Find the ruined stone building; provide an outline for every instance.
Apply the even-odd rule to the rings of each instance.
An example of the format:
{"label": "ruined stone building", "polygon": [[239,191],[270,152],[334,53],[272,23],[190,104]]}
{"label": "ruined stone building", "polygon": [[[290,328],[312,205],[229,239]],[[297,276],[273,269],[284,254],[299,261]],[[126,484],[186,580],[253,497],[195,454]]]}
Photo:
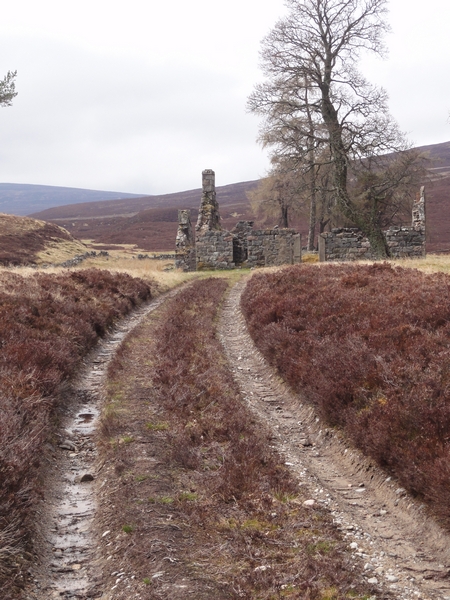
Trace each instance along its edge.
{"label": "ruined stone building", "polygon": [[[178,215],[178,228],[176,240],[176,267],[189,271],[208,269],[231,269],[241,266],[252,267],[289,265],[301,262],[301,235],[293,229],[274,228],[261,230],[253,228],[254,221],[239,221],[231,232],[221,228],[219,208],[216,196],[214,171],[208,169],[202,172],[202,194],[198,218],[194,233],[191,223],[189,210],[179,210]],[[426,244],[425,194],[423,186],[413,206],[411,226],[392,226],[383,233],[392,258],[415,258],[425,256]],[[319,261],[327,261],[376,260],[368,239],[358,228],[337,228],[319,236]]]}
{"label": "ruined stone building", "polygon": [[202,194],[199,213],[194,235],[192,229],[189,210],[180,210],[178,214],[178,229],[176,239],[176,267],[188,271],[207,269],[231,269],[241,266],[250,267],[292,264],[301,262],[301,241],[300,234],[294,230],[277,228],[260,230],[253,228],[253,221],[239,221],[231,232],[221,229],[219,207],[216,196],[214,171],[208,169],[202,172]]}
{"label": "ruined stone building", "polygon": [[[423,186],[418,196],[414,202],[412,212],[412,226],[392,226],[387,230],[383,232],[392,258],[418,258],[426,256],[426,228],[425,205],[425,192]],[[374,260],[378,258],[372,253],[370,242],[358,228],[337,228],[329,232],[319,235],[319,261],[328,261]]]}

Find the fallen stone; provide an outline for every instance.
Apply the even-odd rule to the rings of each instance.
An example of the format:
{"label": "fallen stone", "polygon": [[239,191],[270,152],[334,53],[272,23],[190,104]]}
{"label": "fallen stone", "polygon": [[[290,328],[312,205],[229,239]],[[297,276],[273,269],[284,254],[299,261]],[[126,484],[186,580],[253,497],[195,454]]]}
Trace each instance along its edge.
{"label": "fallen stone", "polygon": [[308,439],[310,438],[302,438],[299,440],[299,444],[304,447],[308,447],[312,446],[312,442]]}
{"label": "fallen stone", "polygon": [[265,570],[272,568],[268,565],[262,565],[260,566],[255,568],[254,571],[256,572],[267,571]]}
{"label": "fallen stone", "polygon": [[369,584],[373,584],[374,585],[378,584],[378,579],[376,577],[372,577],[367,580]]}
{"label": "fallen stone", "polygon": [[92,474],[87,473],[80,475],[76,476],[74,480],[73,481],[74,484],[86,483],[90,482],[94,480],[94,476]]}
{"label": "fallen stone", "polygon": [[75,451],[76,449],[75,445],[69,440],[65,439],[59,446],[60,448],[72,451]]}
{"label": "fallen stone", "polygon": [[315,505],[315,501],[314,499],[310,499],[303,502],[303,506],[308,507],[313,507]]}

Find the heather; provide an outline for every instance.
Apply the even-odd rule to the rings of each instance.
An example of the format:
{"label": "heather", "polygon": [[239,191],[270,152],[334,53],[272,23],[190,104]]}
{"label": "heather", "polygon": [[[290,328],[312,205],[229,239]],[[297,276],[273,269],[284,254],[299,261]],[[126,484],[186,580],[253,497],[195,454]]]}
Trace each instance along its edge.
{"label": "heather", "polygon": [[294,389],[308,398],[331,425],[342,428],[355,444],[394,474],[402,485],[427,502],[441,519],[450,526],[450,507],[448,503],[448,491],[450,484],[450,279],[444,273],[427,274],[411,269],[395,268],[386,263],[363,266],[330,265],[319,268],[315,266],[297,266],[274,273],[255,275],[249,282],[242,298],[242,305],[252,337],[270,363],[275,366]]}
{"label": "heather", "polygon": [[83,357],[116,321],[152,295],[149,285],[128,275],[90,269],[82,271],[54,274],[38,273],[24,277],[14,272],[2,271],[0,275],[0,461],[0,582],[7,573],[11,562],[17,561],[29,528],[30,509],[36,498],[38,469],[42,460],[44,444],[51,434],[51,425],[55,423],[56,408],[63,399],[65,385],[78,367]]}
{"label": "heather", "polygon": [[[304,507],[308,491],[297,483],[272,445],[270,432],[248,409],[235,384],[216,332],[218,312],[228,283],[216,278],[195,282],[180,292],[146,323],[130,334],[111,365],[108,395],[101,422],[104,458],[109,470],[103,473],[105,480],[99,519],[101,539],[111,573],[122,571],[136,575],[134,592],[142,598],[178,598],[175,588],[184,587],[197,598],[282,598],[323,599],[360,598],[358,575],[352,569],[346,547],[325,509]],[[129,598],[130,590],[116,590],[117,598]]]}

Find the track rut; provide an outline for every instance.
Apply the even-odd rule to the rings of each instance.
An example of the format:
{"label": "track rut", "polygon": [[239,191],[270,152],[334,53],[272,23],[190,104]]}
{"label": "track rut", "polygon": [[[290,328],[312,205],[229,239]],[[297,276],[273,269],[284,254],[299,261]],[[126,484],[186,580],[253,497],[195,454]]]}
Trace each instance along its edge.
{"label": "track rut", "polygon": [[347,539],[355,560],[363,570],[368,581],[378,587],[379,591],[397,599],[450,600],[450,536],[426,515],[425,507],[417,503],[385,473],[346,442],[340,434],[326,427],[305,399],[294,395],[268,364],[256,348],[248,332],[240,308],[240,298],[246,282],[242,281],[234,286],[224,304],[219,328],[221,339],[235,378],[246,401],[259,418],[267,423],[273,432],[273,443],[297,476],[300,485],[312,490],[310,504],[319,503],[329,508],[336,523]]}
{"label": "track rut", "polygon": [[77,599],[101,597],[101,566],[102,558],[98,556],[93,526],[97,502],[97,477],[102,467],[98,460],[95,438],[95,429],[100,412],[103,388],[105,384],[108,365],[127,334],[139,324],[148,314],[156,309],[168,298],[178,293],[178,288],[138,308],[120,322],[114,330],[99,342],[94,351],[87,356],[81,370],[71,383],[63,403],[66,408],[61,416],[61,427],[56,434],[58,441],[46,458],[50,464],[43,479],[44,499],[36,512],[40,522],[36,525],[35,546],[40,548],[40,555],[32,570],[33,584],[26,596],[26,600]]}

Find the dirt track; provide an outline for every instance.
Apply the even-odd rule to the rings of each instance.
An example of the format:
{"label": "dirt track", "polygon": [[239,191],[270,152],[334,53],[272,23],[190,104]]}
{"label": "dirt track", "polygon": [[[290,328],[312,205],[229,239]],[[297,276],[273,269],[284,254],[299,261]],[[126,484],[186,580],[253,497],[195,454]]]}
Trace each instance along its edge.
{"label": "dirt track", "polygon": [[72,383],[65,402],[67,408],[62,416],[58,448],[45,458],[51,463],[45,476],[45,492],[43,500],[37,511],[39,517],[39,529],[36,533],[35,546],[39,548],[39,558],[33,568],[33,589],[28,591],[27,600],[48,600],[52,598],[82,599],[102,596],[101,567],[102,559],[96,552],[93,522],[97,503],[97,477],[102,468],[98,461],[94,435],[97,418],[99,414],[108,365],[125,336],[133,329],[151,312],[158,308],[167,298],[176,294],[179,290],[173,290],[138,309],[121,321],[112,333],[104,338],[86,359],[83,369]]}
{"label": "dirt track", "polygon": [[314,492],[310,500],[328,506],[336,522],[343,531],[354,552],[355,561],[365,570],[368,579],[375,578],[382,589],[390,590],[397,599],[430,598],[443,600],[450,599],[450,537],[431,519],[426,516],[424,507],[417,504],[384,473],[358,452],[351,448],[333,431],[324,426],[307,403],[293,395],[267,364],[255,347],[248,333],[239,307],[240,299],[245,284],[242,280],[232,290],[224,306],[220,326],[220,336],[232,369],[243,396],[260,419],[268,423],[274,433],[273,442],[286,459],[299,479],[299,485],[306,485]]}
{"label": "dirt track", "polygon": [[[273,444],[283,455],[298,479],[300,485],[312,490],[310,500],[328,507],[352,549],[356,568],[364,571],[368,580],[379,586],[380,594],[377,598],[387,597],[408,600],[412,598],[450,600],[450,537],[426,516],[424,508],[416,503],[381,471],[349,447],[336,433],[324,427],[307,404],[293,395],[267,365],[255,347],[247,332],[239,307],[240,295],[245,285],[243,281],[234,286],[224,305],[220,322],[220,337],[243,396],[259,418],[269,424],[273,432]],[[104,559],[96,555],[91,524],[95,513],[96,477],[101,466],[95,463],[95,449],[92,435],[95,416],[98,412],[107,365],[115,350],[128,332],[147,314],[164,302],[164,296],[125,319],[113,336],[103,342],[89,358],[72,391],[74,402],[65,417],[60,445],[64,445],[65,437],[75,448],[59,448],[46,484],[47,494],[42,506],[42,522],[47,535],[41,535],[42,557],[34,572],[35,584],[33,590],[28,592],[27,600],[47,600],[51,598],[85,598],[102,596],[101,565]],[[78,482],[84,473],[93,473],[94,482]]]}

